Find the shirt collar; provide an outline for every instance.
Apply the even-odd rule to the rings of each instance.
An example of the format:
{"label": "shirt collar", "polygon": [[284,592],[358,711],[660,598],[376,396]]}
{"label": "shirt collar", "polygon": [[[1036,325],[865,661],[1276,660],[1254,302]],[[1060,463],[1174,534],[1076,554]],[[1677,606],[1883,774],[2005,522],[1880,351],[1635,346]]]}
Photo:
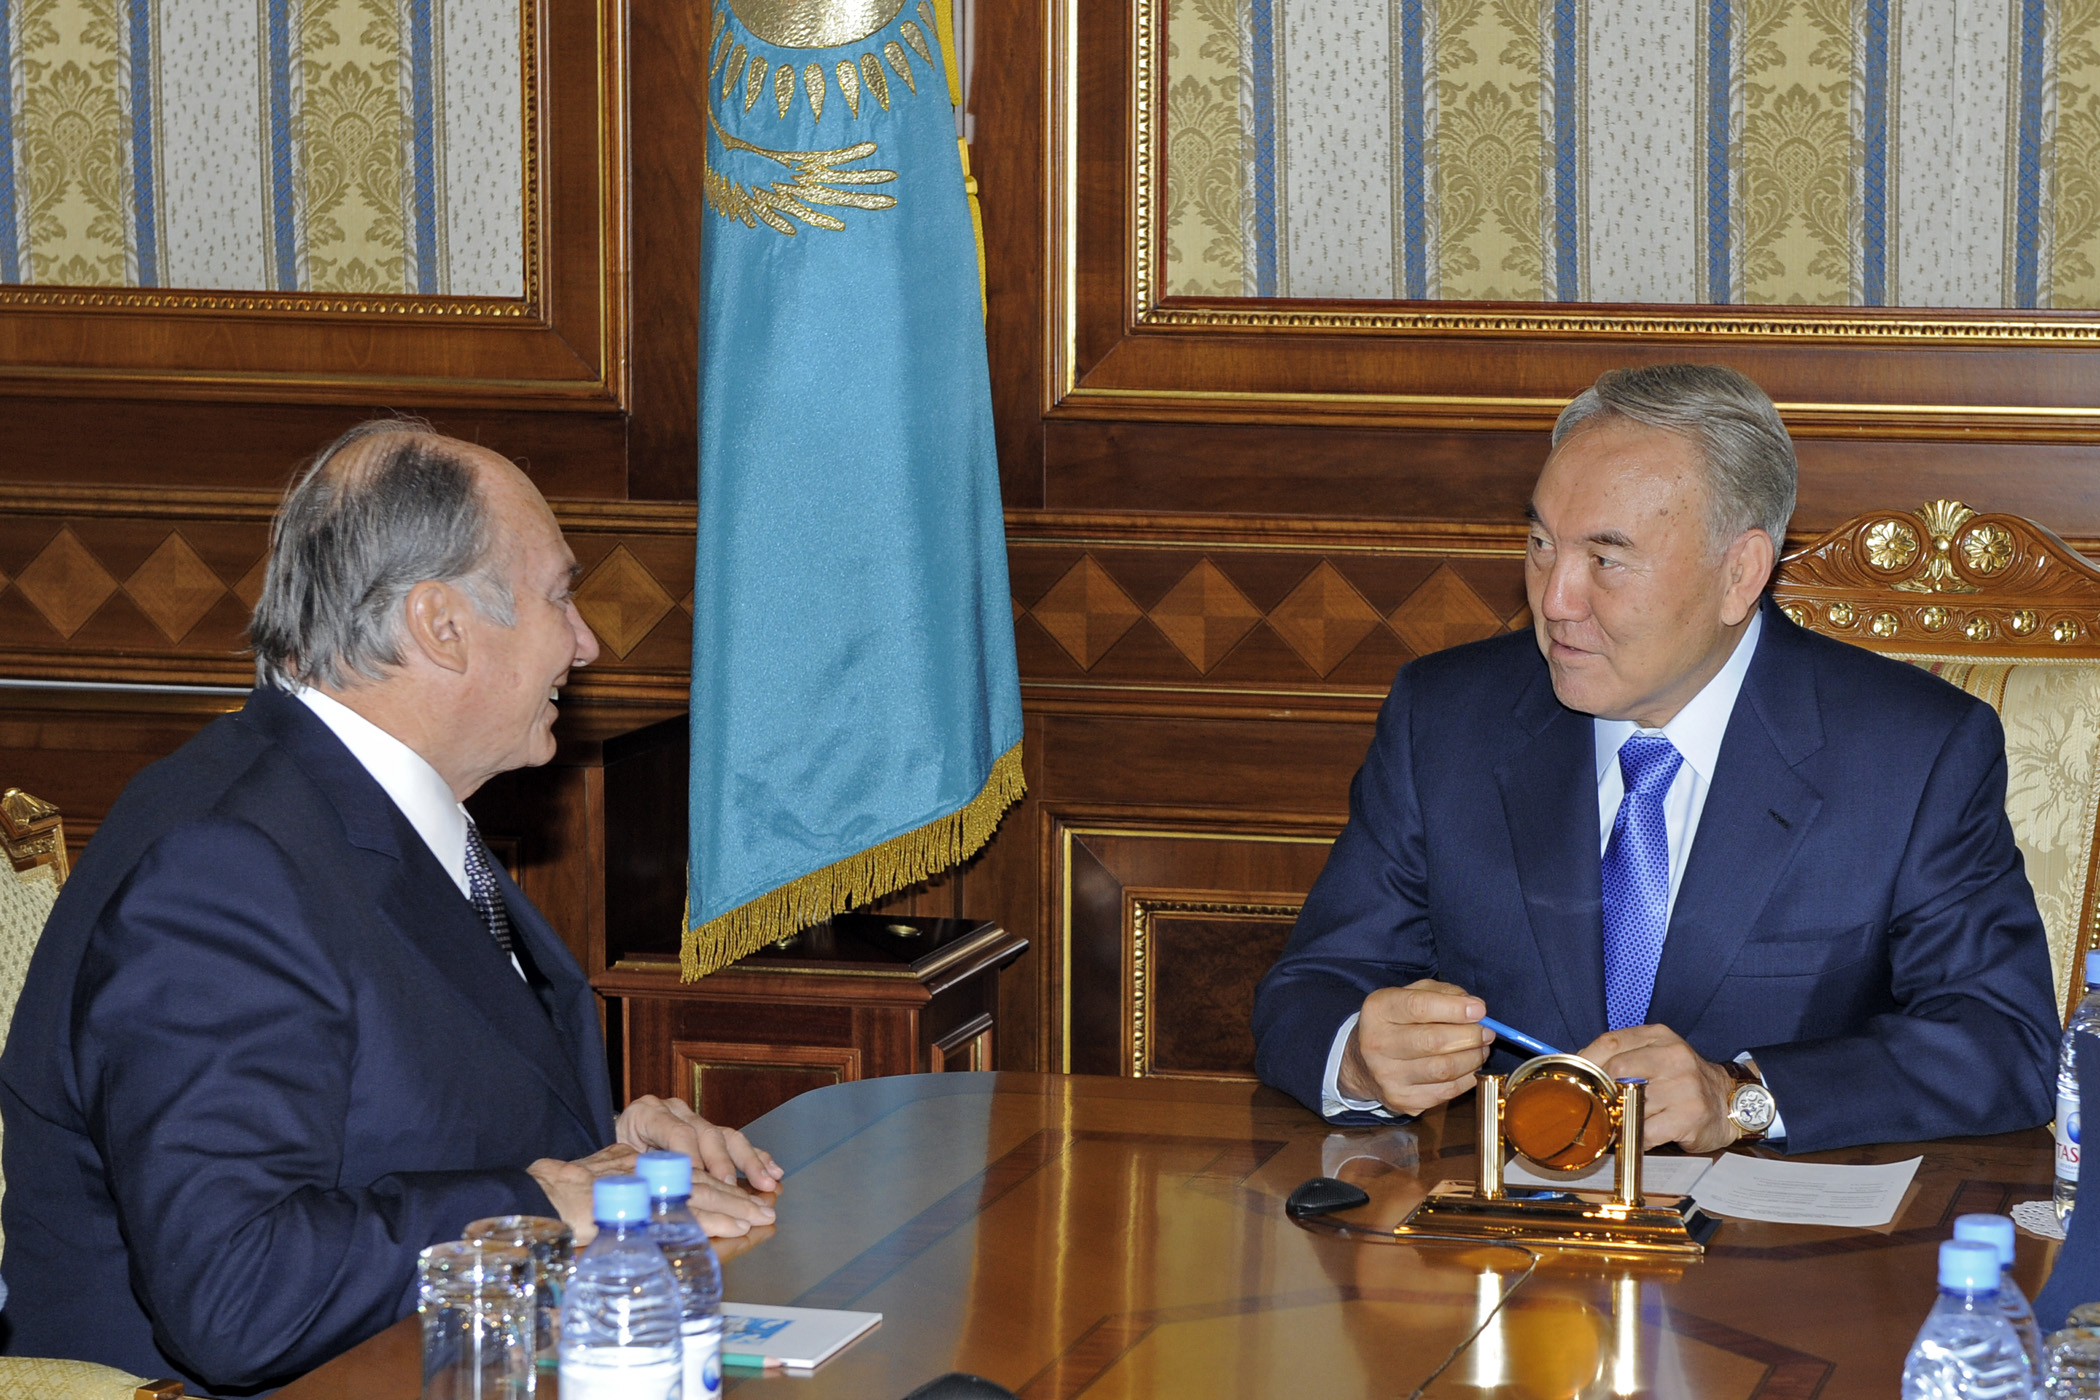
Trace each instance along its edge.
{"label": "shirt collar", "polygon": [[[1660,730],[1704,783],[1712,782],[1725,732],[1762,631],[1762,608],[1760,604],[1734,650],[1719,672]],[[1619,749],[1639,728],[1633,721],[1596,718],[1593,725],[1598,782],[1602,784],[1617,763]]]}
{"label": "shirt collar", "polygon": [[423,757],[398,738],[335,699],[309,686],[296,691],[296,697],[324,722],[392,800],[463,893],[471,896],[466,870],[467,815],[440,774]]}

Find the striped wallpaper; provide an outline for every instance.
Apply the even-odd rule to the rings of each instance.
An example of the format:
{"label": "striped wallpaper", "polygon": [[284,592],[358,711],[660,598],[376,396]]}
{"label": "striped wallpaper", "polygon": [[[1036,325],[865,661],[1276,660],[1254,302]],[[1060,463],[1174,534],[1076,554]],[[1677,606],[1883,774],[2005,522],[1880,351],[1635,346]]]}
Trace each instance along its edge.
{"label": "striped wallpaper", "polygon": [[1165,287],[1168,294],[1539,301],[2095,308],[2100,296],[2100,0],[1298,0],[1167,0]]}
{"label": "striped wallpaper", "polygon": [[522,77],[520,0],[0,0],[0,283],[513,297],[524,295]]}

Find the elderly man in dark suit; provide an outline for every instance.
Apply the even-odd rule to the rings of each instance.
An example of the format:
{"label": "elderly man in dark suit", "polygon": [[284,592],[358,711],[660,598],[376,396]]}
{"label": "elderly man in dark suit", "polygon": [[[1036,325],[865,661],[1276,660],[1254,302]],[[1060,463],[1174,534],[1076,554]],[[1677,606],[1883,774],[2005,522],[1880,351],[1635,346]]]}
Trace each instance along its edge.
{"label": "elderly man in dark suit", "polygon": [[1989,707],[1918,669],[1803,631],[1763,597],[1796,495],[1793,447],[1768,397],[1732,370],[1684,365],[1610,372],[1564,410],[1532,501],[1526,576],[1535,635],[1514,634],[1422,658],[1400,671],[1351,794],[1351,816],[1282,956],[1259,988],[1255,1016],[1260,1076],[1340,1123],[1420,1113],[1465,1091],[1492,1054],[1519,1062],[1479,1021],[1489,1015],[1624,1076],[1646,1078],[1649,1139],[1707,1152],[1742,1138],[1768,1138],[1794,1151],[2025,1128],[2047,1120],[2057,1027],[2044,931],[2006,818],[2003,732]]}
{"label": "elderly man in dark suit", "polygon": [[550,759],[557,688],[598,650],[571,597],[576,565],[546,504],[519,469],[494,453],[397,421],[353,429],[291,491],[274,529],[266,582],[251,630],[260,682],[246,704],[133,782],[97,834],[48,921],[0,1065],[9,1350],[103,1362],[145,1375],[181,1375],[214,1395],[282,1384],[412,1311],[415,1253],[485,1215],[557,1214],[588,1235],[590,1182],[651,1146],[684,1150],[698,1162],[695,1203],[716,1233],[740,1233],[773,1217],[736,1179],[769,1193],[780,1178],[770,1157],[674,1103],[640,1099],[615,1118],[593,994],[561,941],[490,856],[460,802],[494,774]]}

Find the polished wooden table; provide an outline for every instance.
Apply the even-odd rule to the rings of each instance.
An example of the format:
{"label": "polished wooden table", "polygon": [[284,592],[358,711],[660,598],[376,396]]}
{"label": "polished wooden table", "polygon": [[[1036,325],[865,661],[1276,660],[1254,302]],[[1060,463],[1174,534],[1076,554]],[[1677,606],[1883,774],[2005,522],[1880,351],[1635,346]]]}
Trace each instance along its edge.
{"label": "polished wooden table", "polygon": [[[1360,1181],[1373,1204],[1345,1218],[1372,1225],[1397,1220],[1433,1181],[1474,1172],[1467,1101],[1401,1129],[1337,1132],[1282,1095],[1243,1084],[1007,1074],[941,1074],[874,1079],[813,1091],[762,1117],[748,1131],[789,1169],[778,1224],[727,1261],[727,1293],[735,1300],[881,1311],[886,1321],[812,1376],[732,1374],[726,1386],[745,1400],[892,1400],[951,1368],[982,1373],[1033,1400],[1167,1396],[1514,1396],[1885,1397],[1895,1393],[1903,1357],[1932,1299],[1935,1250],[1957,1216],[2047,1195],[2051,1180],[2046,1132],[1822,1154],[1811,1161],[1925,1160],[1897,1220],[1878,1232],[1724,1222],[1704,1260],[1673,1269],[1546,1254],[1529,1278],[1514,1248],[1363,1242],[1300,1229],[1282,1216],[1282,1199],[1302,1180],[1325,1172]],[[412,1318],[279,1393],[286,1400],[407,1400],[417,1394],[417,1326]],[[2055,1245],[2022,1234],[2016,1273],[2031,1295],[2045,1278]]]}

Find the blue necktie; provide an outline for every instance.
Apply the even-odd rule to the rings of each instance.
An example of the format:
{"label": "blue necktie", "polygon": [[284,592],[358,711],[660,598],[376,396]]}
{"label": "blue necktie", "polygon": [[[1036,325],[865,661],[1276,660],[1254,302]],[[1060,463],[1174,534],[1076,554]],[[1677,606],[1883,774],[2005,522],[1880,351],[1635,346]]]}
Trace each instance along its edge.
{"label": "blue necktie", "polygon": [[1683,759],[1665,736],[1635,733],[1620,749],[1619,759],[1625,790],[1602,861],[1603,950],[1608,1027],[1613,1030],[1645,1023],[1668,923],[1670,856],[1663,801]]}

